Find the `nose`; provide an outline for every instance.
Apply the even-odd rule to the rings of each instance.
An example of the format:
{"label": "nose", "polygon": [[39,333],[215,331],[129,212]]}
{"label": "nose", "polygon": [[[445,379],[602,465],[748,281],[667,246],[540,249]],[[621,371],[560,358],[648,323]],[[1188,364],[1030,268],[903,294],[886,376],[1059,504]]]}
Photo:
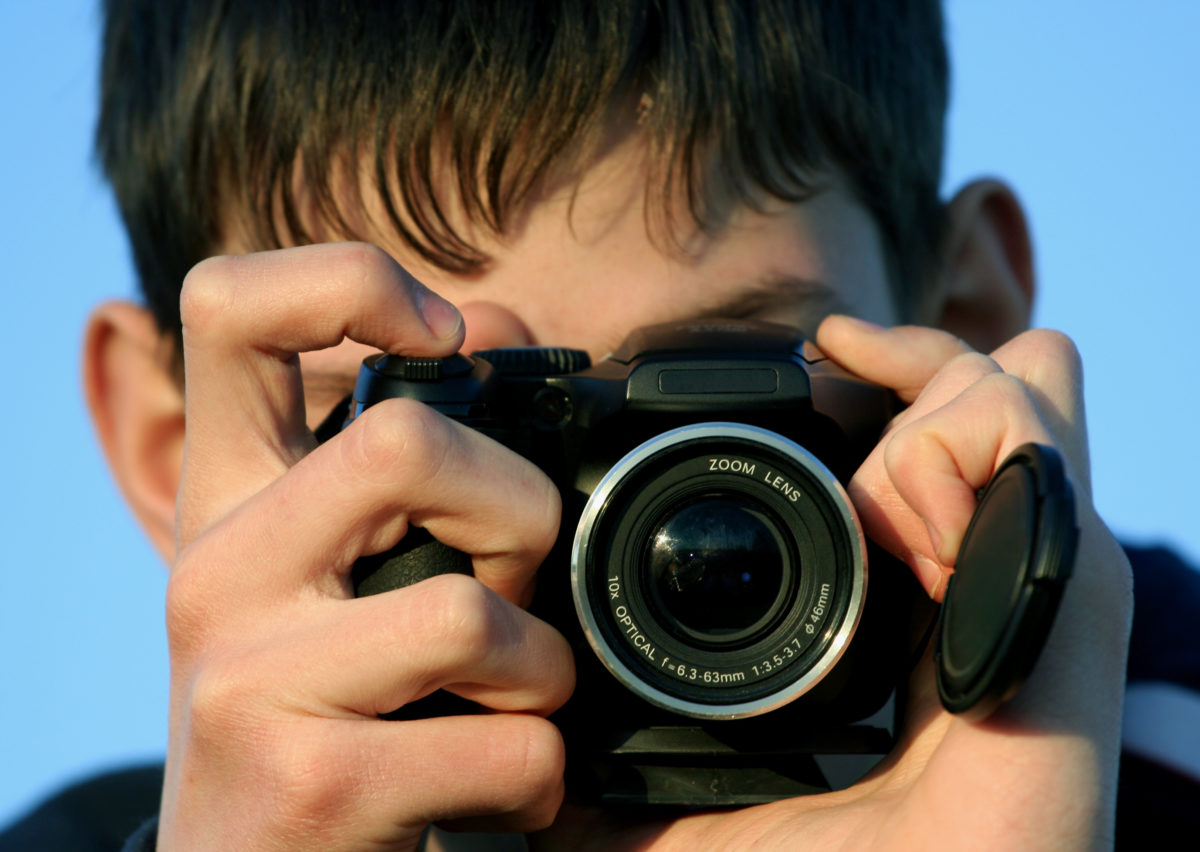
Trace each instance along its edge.
{"label": "nose", "polygon": [[485,349],[537,345],[532,333],[518,315],[508,308],[493,302],[475,301],[459,306],[465,328],[465,338],[461,351],[468,353]]}

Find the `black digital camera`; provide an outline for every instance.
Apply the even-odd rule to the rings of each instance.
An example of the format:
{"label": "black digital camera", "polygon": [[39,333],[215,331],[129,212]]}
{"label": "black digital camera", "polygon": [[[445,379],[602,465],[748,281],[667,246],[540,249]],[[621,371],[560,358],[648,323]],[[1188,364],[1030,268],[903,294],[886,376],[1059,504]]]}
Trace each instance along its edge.
{"label": "black digital camera", "polygon": [[[703,320],[641,328],[608,358],[592,366],[584,352],[551,348],[500,349],[430,361],[378,354],[365,361],[350,405],[350,421],[375,402],[392,397],[414,398],[502,443],[534,462],[554,480],[564,499],[560,541],[540,572],[532,612],[559,628],[575,648],[578,678],[575,695],[554,718],[567,741],[569,790],[582,797],[609,802],[713,806],[754,803],[830,789],[830,756],[885,754],[891,748],[894,719],[874,719],[906,677],[929,604],[906,568],[866,542],[843,486],[894,413],[895,397],[836,368],[790,327],[747,321]],[[448,571],[470,571],[469,559],[412,529],[395,550],[358,561],[352,574],[358,595],[378,593]],[[402,711],[414,715],[461,711],[418,706]]]}

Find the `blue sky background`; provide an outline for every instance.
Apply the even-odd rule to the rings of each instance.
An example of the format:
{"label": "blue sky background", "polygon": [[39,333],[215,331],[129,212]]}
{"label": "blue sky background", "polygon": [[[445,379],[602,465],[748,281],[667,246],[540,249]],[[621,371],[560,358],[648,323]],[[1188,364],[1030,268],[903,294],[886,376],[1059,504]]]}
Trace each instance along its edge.
{"label": "blue sky background", "polygon": [[[162,755],[165,739],[167,664],[161,614],[165,573],[119,500],[88,427],[79,389],[79,337],[89,307],[103,298],[132,296],[134,285],[123,234],[90,156],[99,17],[92,0],[0,1],[0,191],[1,356],[4,367],[0,509],[0,825],[65,781],[106,767]],[[1147,3],[948,0],[955,78],[946,187],[981,174],[1002,175],[1015,185],[1030,209],[1042,286],[1035,322],[1069,332],[1085,357],[1097,504],[1114,529],[1129,541],[1167,541],[1198,560],[1200,535],[1195,495],[1197,422],[1198,224],[1200,220],[1200,58],[1193,40],[1200,27],[1200,5],[1189,0],[1153,0]]]}

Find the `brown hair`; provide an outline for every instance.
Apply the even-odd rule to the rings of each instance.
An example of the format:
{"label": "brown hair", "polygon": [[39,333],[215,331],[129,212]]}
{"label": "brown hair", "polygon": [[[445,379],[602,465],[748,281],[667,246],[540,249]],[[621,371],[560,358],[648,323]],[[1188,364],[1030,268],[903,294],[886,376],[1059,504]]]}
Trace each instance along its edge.
{"label": "brown hair", "polygon": [[375,186],[399,235],[426,259],[450,269],[469,270],[487,259],[455,230],[446,211],[448,197],[475,222],[501,233],[539,178],[568,161],[616,109],[640,106],[655,169],[646,191],[662,203],[683,193],[696,223],[709,226],[713,188],[751,205],[764,194],[792,202],[813,192],[813,178],[838,168],[881,227],[901,305],[913,305],[936,254],[941,229],[939,187],[948,73],[939,0],[465,0],[461,2],[289,0],[107,1],[97,147],[127,225],[145,298],[163,329],[178,331],[178,293],[186,270],[212,252],[226,229],[229,209],[242,211],[262,246],[309,241],[292,184],[297,171],[325,220],[348,234],[331,182],[346,158],[364,151],[374,160]]}

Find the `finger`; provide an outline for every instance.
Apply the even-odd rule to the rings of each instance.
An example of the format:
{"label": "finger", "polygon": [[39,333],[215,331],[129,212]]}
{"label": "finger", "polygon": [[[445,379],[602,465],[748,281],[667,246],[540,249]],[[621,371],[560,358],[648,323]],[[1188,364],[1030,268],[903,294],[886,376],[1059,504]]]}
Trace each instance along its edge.
{"label": "finger", "polygon": [[937,370],[910,406],[889,424],[888,433],[932,412],[952,401],[965,390],[986,377],[1004,372],[999,364],[990,357],[973,351],[954,356]]}
{"label": "finger", "polygon": [[[902,400],[914,406],[899,417],[900,422],[921,414],[952,397],[961,388],[934,382],[934,378],[954,361],[965,357],[985,360],[961,340],[941,330],[909,326],[886,329],[845,315],[830,315],[817,331],[817,343],[824,353],[850,371],[866,379],[893,389]],[[1016,376],[1028,385],[1046,420],[1062,447],[1084,493],[1090,495],[1089,462],[1084,411],[1082,362],[1078,350],[1069,338],[1056,331],[1035,330],[1023,333],[989,355],[997,368]],[[980,375],[990,371],[983,360],[978,361]],[[926,390],[932,383],[937,385],[936,396]],[[969,370],[962,370],[963,381],[970,379]]]}
{"label": "finger", "polygon": [[[952,564],[939,560],[938,553],[942,541],[936,527],[917,523],[901,489],[889,468],[889,457],[895,462],[896,456],[890,445],[897,431],[944,406],[984,377],[1001,374],[1000,366],[992,359],[974,352],[954,354],[933,375],[912,404],[890,423],[884,438],[865,459],[849,485],[848,492],[860,515],[866,534],[909,565],[927,592],[939,600]],[[955,481],[953,491],[946,495],[948,511],[952,507],[960,519],[964,507],[973,512],[974,494],[957,493],[961,484]],[[924,376],[929,365],[918,364],[915,371]],[[949,346],[939,357],[958,348]]]}
{"label": "finger", "polygon": [[1067,457],[1067,461],[1077,485],[1084,496],[1091,497],[1090,462],[1085,411],[1083,368],[1080,353],[1070,338],[1060,332],[1040,329],[1023,333],[995,351],[992,356],[1003,370],[1019,378],[1027,385],[1045,420]]}
{"label": "finger", "polygon": [[[407,588],[360,599],[326,603],[323,617],[290,634],[270,659],[270,668],[247,678],[249,682],[269,683],[287,671],[297,709],[328,716],[332,710],[353,717],[384,715],[442,688],[494,710],[548,715],[568,700],[574,685],[573,655],[564,637],[546,623],[497,595],[472,578],[455,574],[434,577]],[[292,680],[301,671],[308,690]]]}
{"label": "finger", "polygon": [[[393,734],[395,755],[413,756],[416,749],[424,752],[426,766],[413,769],[412,778],[394,782],[408,807],[416,810],[424,823],[469,818],[476,830],[484,827],[505,832],[528,832],[550,825],[563,801],[565,756],[562,736],[551,722],[528,715],[507,714],[500,716],[455,716],[441,719],[424,719],[408,724],[403,732]],[[442,772],[444,781],[430,785],[427,780]],[[382,771],[386,764],[377,756],[374,765]],[[389,721],[370,722],[371,727],[389,725]],[[486,816],[497,817],[484,822]]]}
{"label": "finger", "polygon": [[178,534],[182,544],[273,479],[311,449],[314,442],[307,428],[297,353],[334,346],[346,337],[383,349],[433,357],[453,354],[462,340],[461,320],[454,308],[421,285],[379,249],[364,244],[346,243],[310,246],[251,255],[210,259],[196,266],[185,280],[181,297],[186,384],[188,433]]}
{"label": "finger", "polygon": [[1004,459],[1020,445],[1031,441],[1051,445],[1055,440],[1026,386],[1018,379],[998,371],[971,385],[952,401],[894,431],[880,453],[873,454],[854,476],[849,490],[869,536],[913,567],[924,587],[936,599],[944,589],[944,582],[957,558],[963,536],[977,505],[976,495]]}
{"label": "finger", "polygon": [[892,389],[906,403],[914,402],[936,373],[951,359],[975,351],[963,341],[945,331],[914,326],[903,326],[887,329],[846,315],[830,315],[818,326],[816,343],[823,353],[849,371],[867,380]]}
{"label": "finger", "polygon": [[510,601],[524,600],[537,569],[556,540],[561,502],[556,487],[536,466],[474,430],[446,418],[425,405],[406,399],[389,399],[372,406],[350,425],[219,522],[181,556],[174,573],[199,572],[205,589],[215,584],[228,596],[266,602],[290,597],[305,588],[319,588],[328,596],[346,596],[345,576],[359,555],[382,552],[402,538],[411,524],[425,528],[437,539],[472,556],[476,577]]}
{"label": "finger", "polygon": [[[560,734],[549,721],[522,713],[469,717],[444,717],[404,722],[295,718],[287,724],[260,725],[255,734],[253,761],[247,766],[243,740],[211,738],[203,742],[209,758],[229,772],[232,767],[255,779],[251,789],[225,785],[215,795],[191,794],[207,815],[228,806],[229,796],[254,797],[254,807],[237,825],[237,835],[221,837],[211,825],[192,825],[191,830],[225,848],[263,848],[300,850],[413,849],[430,821],[463,816],[496,815],[495,827],[515,831],[539,829],[551,821],[563,797],[564,750]],[[206,734],[208,721],[196,718],[193,725]],[[163,826],[179,829],[181,820],[167,819]],[[160,843],[180,839],[160,834]]]}

